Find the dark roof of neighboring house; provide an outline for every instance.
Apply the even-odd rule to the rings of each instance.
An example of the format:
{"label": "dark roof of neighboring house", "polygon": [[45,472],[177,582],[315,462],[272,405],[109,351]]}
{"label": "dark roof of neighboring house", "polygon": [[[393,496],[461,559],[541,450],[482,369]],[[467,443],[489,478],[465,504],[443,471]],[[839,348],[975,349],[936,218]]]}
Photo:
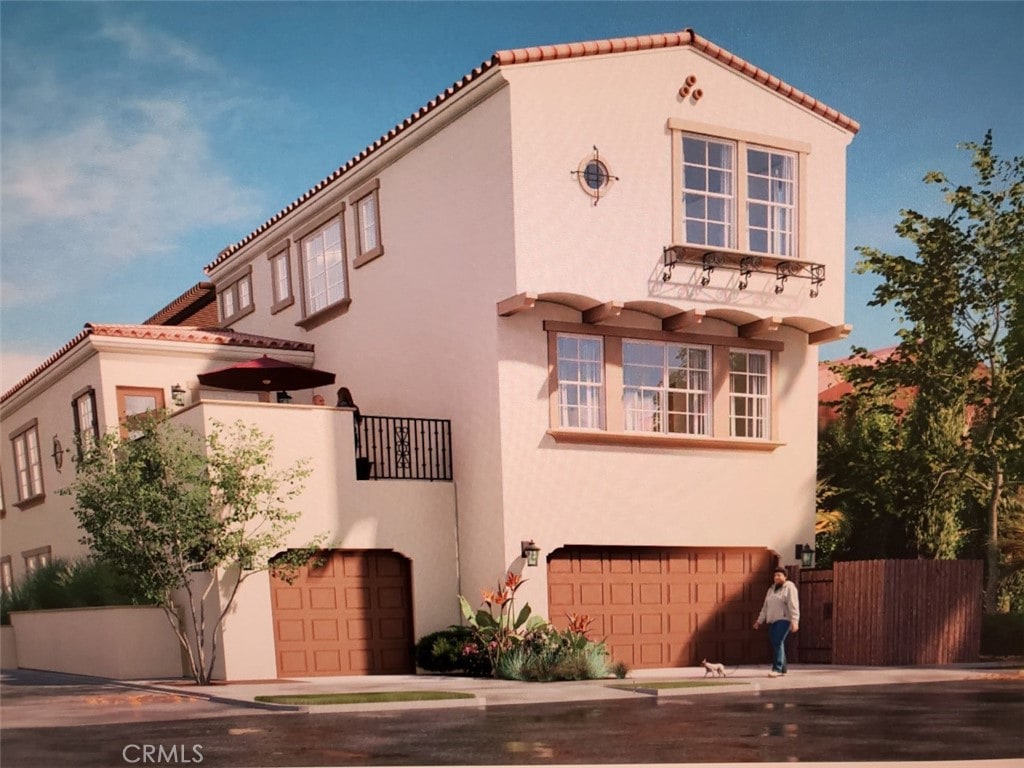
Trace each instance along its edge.
{"label": "dark roof of neighboring house", "polygon": [[199,282],[180,295],[145,321],[143,325],[190,325],[202,327],[211,326],[217,322],[216,291],[214,284],[210,282]]}
{"label": "dark roof of neighboring house", "polygon": [[216,345],[250,347],[260,349],[278,349],[304,351],[314,351],[314,344],[239,332],[227,329],[186,326],[97,324],[87,323],[83,330],[0,397],[0,402],[6,401],[91,336],[196,343]]}
{"label": "dark roof of neighboring house", "polygon": [[204,268],[208,272],[287,215],[328,187],[454,95],[494,67],[656,49],[689,46],[846,130],[855,133],[860,129],[859,123],[756,66],[733,54],[687,28],[680,32],[552,45],[499,51],[446,89],[327,177],[242,239],[222,250],[214,261]]}

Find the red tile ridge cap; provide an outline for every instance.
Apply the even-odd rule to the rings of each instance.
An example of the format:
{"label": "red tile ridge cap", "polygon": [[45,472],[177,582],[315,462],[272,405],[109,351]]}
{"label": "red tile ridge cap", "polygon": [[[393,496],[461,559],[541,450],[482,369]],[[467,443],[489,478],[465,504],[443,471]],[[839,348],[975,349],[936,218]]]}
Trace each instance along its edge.
{"label": "red tile ridge cap", "polygon": [[0,397],[0,403],[5,402],[64,357],[91,335],[113,338],[124,338],[214,344],[218,345],[302,351],[315,351],[315,346],[310,343],[246,333],[226,329],[191,326],[174,326],[86,323],[82,331],[45,360]]}
{"label": "red tile ridge cap", "polygon": [[689,27],[679,32],[559,44],[497,51],[489,59],[454,83],[301,196],[237,242],[224,248],[204,269],[207,274],[247,244],[378,151],[428,114],[494,67],[606,54],[656,49],[689,45],[854,134],[860,130],[859,123],[702,37]]}
{"label": "red tile ridge cap", "polygon": [[214,283],[203,281],[195,284],[143,322],[143,325],[162,325],[169,319],[179,314],[197,301],[205,299],[210,300],[209,294],[215,290]]}

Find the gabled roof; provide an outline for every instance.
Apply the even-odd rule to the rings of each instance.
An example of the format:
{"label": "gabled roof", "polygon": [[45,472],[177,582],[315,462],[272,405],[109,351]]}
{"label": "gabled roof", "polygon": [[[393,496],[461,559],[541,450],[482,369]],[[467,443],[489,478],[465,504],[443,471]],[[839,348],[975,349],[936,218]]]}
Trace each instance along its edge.
{"label": "gabled roof", "polygon": [[97,324],[87,323],[83,330],[0,397],[0,403],[7,400],[84,342],[89,336],[205,344],[247,347],[259,349],[278,349],[302,351],[314,351],[314,344],[239,332],[227,329],[186,326]]}
{"label": "gabled roof", "polygon": [[208,273],[266,230],[348,173],[457,93],[495,67],[506,67],[530,63],[676,47],[691,47],[705,55],[852,133],[859,131],[859,123],[699,35],[688,27],[680,32],[543,46],[498,51],[476,68],[453,84],[286,207],[270,218],[241,240],[222,250],[214,261],[204,268]]}
{"label": "gabled roof", "polygon": [[216,290],[214,284],[209,282],[198,282],[148,319],[144,321],[143,325],[182,325],[192,320],[191,325],[204,326],[216,323],[217,319],[216,300]]}

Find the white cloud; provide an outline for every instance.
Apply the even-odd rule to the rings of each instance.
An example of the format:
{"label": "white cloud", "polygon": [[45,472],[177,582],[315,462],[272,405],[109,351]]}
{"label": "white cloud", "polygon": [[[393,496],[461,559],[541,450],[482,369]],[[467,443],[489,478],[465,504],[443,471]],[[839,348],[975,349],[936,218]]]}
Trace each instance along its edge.
{"label": "white cloud", "polygon": [[144,27],[130,20],[124,19],[108,19],[102,26],[98,34],[100,38],[110,40],[122,45],[131,59],[153,64],[162,62],[197,72],[215,73],[219,71],[219,67],[215,60],[181,40],[159,30]]}

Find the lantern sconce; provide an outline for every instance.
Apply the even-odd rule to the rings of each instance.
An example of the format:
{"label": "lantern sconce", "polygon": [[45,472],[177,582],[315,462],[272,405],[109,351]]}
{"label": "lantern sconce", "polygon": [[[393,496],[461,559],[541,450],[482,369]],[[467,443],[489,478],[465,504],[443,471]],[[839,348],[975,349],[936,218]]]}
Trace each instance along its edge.
{"label": "lantern sconce", "polygon": [[521,541],[521,555],[526,561],[527,566],[536,567],[538,563],[540,549],[532,539]]}
{"label": "lantern sconce", "polygon": [[185,397],[186,391],[181,385],[176,383],[176,384],[172,386],[170,390],[173,404],[178,407],[184,406],[185,402]]}
{"label": "lantern sconce", "polygon": [[815,551],[810,544],[797,544],[795,548],[795,556],[800,562],[802,568],[812,568],[814,565],[814,559]]}
{"label": "lantern sconce", "polygon": [[277,403],[282,404],[286,404],[291,403],[293,398],[284,390],[278,392],[276,397]]}

